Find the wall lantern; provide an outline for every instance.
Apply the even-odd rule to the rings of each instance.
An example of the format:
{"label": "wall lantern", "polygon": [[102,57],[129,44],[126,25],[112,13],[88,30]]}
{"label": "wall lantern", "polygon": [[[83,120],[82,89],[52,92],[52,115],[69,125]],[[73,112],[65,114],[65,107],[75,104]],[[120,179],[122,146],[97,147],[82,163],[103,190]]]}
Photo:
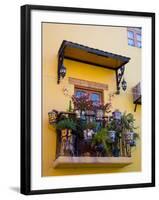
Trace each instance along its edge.
{"label": "wall lantern", "polygon": [[127,88],[127,83],[123,77],[124,75],[125,68],[123,65],[122,67],[116,70],[116,75],[117,85],[117,89],[116,94],[120,94],[120,86],[121,84],[121,88],[123,89],[124,92]]}
{"label": "wall lantern", "polygon": [[62,64],[61,68],[60,69],[60,77],[64,78],[66,74],[66,67]]}
{"label": "wall lantern", "polygon": [[123,79],[121,85],[122,85],[122,89],[125,91],[127,88],[127,81],[126,83],[125,79]]}

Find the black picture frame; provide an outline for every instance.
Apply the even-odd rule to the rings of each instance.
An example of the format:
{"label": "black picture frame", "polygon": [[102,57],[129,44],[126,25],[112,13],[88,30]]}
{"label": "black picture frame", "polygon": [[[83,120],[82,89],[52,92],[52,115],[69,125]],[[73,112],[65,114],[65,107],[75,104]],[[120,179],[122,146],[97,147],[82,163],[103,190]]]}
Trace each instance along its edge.
{"label": "black picture frame", "polygon": [[[26,195],[39,194],[57,193],[70,192],[91,191],[96,190],[121,189],[133,188],[148,187],[155,187],[155,13],[145,12],[141,12],[125,11],[94,9],[84,8],[62,7],[49,6],[39,5],[25,5],[21,7],[21,181],[20,185],[21,189],[21,193]],[[152,24],[152,29],[151,31],[152,35],[152,39],[151,43],[152,47],[152,67],[151,65],[152,71],[152,106],[151,104],[152,112],[151,114],[152,118],[151,122],[152,124],[152,134],[151,132],[152,140],[152,144],[151,154],[152,158],[151,167],[151,183],[132,184],[116,185],[101,186],[72,188],[56,189],[32,190],[31,187],[31,10],[53,11],[73,12],[80,13],[103,14],[119,15],[128,16],[133,16],[150,17]]]}

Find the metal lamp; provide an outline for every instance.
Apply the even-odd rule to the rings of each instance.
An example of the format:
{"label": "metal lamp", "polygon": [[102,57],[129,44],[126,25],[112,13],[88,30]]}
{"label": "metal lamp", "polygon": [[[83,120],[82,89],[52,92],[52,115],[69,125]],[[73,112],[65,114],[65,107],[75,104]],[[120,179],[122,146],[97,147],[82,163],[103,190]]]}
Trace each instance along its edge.
{"label": "metal lamp", "polygon": [[60,69],[60,75],[63,79],[65,77],[66,73],[66,68],[62,63],[62,65]]}

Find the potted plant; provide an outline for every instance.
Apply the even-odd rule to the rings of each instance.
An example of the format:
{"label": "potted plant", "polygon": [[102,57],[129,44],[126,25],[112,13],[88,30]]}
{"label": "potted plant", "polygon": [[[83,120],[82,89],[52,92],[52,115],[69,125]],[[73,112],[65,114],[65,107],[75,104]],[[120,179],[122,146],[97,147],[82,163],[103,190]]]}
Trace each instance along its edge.
{"label": "potted plant", "polygon": [[136,143],[136,139],[138,138],[138,134],[134,132],[136,128],[135,125],[135,121],[134,117],[132,113],[127,113],[129,114],[124,113],[121,118],[121,120],[122,132],[123,132],[126,143],[132,145],[130,146],[134,146]]}
{"label": "potted plant", "polygon": [[88,122],[86,125],[86,129],[84,131],[84,139],[87,140],[91,140],[93,136],[95,133],[97,125],[95,122]]}
{"label": "potted plant", "polygon": [[57,132],[61,131],[60,132],[61,136],[60,153],[62,155],[72,155],[73,157],[74,153],[74,138],[72,132],[76,130],[76,124],[72,119],[67,118],[60,120],[56,125]]}
{"label": "potted plant", "polygon": [[74,105],[74,109],[77,115],[78,117],[80,112],[80,118],[84,120],[86,119],[85,117],[86,111],[91,110],[92,110],[93,106],[93,104],[92,100],[89,99],[89,95],[88,94],[84,94],[80,96],[79,97],[74,95],[72,96],[72,100]]}
{"label": "potted plant", "polygon": [[97,156],[104,156],[105,154],[108,155],[109,153],[110,147],[110,143],[108,141],[108,130],[107,128],[103,128],[95,134],[92,140],[92,146],[95,150],[97,154]]}
{"label": "potted plant", "polygon": [[65,118],[67,119],[60,120],[56,125],[57,130],[67,130],[67,132],[70,130],[76,130],[76,123],[71,119],[69,118]]}
{"label": "potted plant", "polygon": [[104,114],[107,113],[111,112],[110,107],[111,109],[111,103],[107,103],[105,104],[97,103],[99,104],[95,104],[94,107],[94,108],[96,112],[96,119],[99,120],[103,120]]}
{"label": "potted plant", "polygon": [[108,124],[107,123],[108,135],[108,139],[109,143],[115,143],[117,136],[117,126],[116,121],[112,118]]}

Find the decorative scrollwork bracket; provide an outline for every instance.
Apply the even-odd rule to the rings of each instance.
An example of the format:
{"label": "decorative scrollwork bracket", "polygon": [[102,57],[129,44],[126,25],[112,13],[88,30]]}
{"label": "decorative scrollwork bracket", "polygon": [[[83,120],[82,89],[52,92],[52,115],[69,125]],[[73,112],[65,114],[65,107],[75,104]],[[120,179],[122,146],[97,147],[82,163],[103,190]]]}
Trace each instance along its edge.
{"label": "decorative scrollwork bracket", "polygon": [[124,74],[125,68],[125,66],[123,66],[119,68],[116,70],[116,79],[117,89],[116,94],[120,94],[120,84]]}

